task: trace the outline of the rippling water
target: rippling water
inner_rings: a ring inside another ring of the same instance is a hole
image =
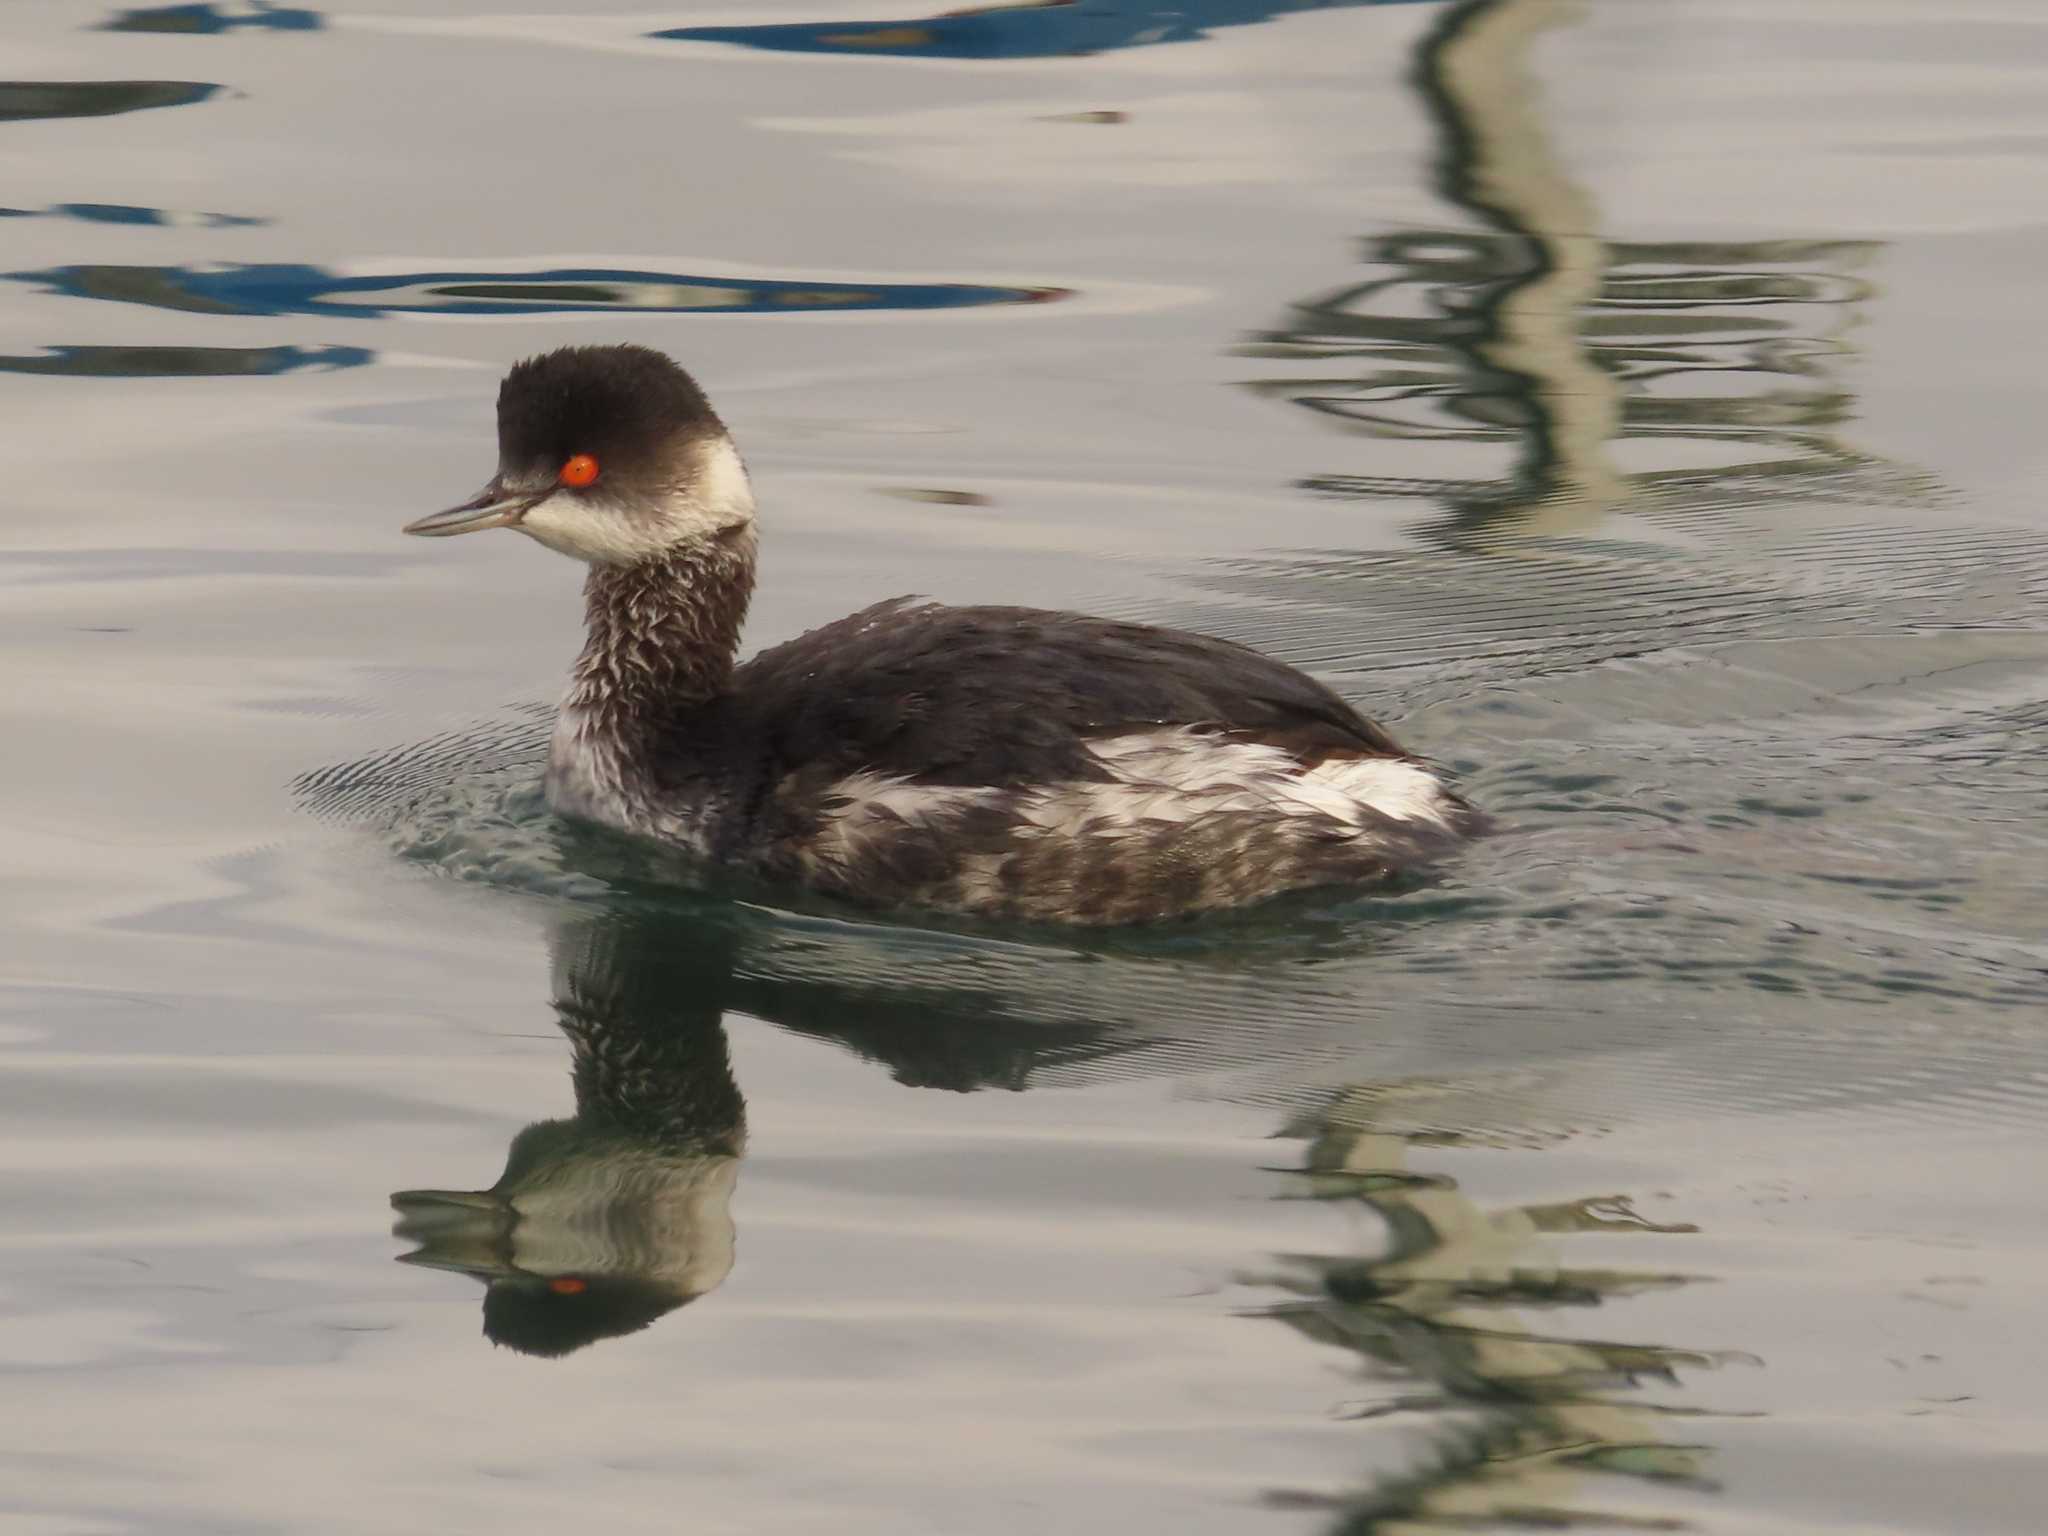
[[[2020,0],[1914,9],[1877,0],[1059,4],[879,15],[844,1],[602,14],[439,1],[359,12],[264,4],[16,5],[0,102],[0,393],[16,446],[0,563],[8,924],[0,941],[6,1514],[9,1531],[486,1529],[1405,1532],[1536,1529],[2031,1533],[2043,1526],[2034,1284],[2048,1258],[2034,1177],[2048,1086],[2048,547],[2032,291],[2048,253],[2048,23]],[[394,530],[480,478],[497,372],[546,346],[613,338],[667,347],[704,379],[755,468],[768,547],[752,645],[896,592],[1067,605],[1227,634],[1314,670],[1457,772],[1507,829],[1425,886],[1294,903],[1186,929],[1085,935],[911,925],[739,889],[546,815],[537,788],[552,695],[580,623],[574,571],[521,542],[411,545]]]

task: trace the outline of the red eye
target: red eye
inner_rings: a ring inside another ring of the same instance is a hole
[[[548,1289],[555,1294],[567,1296],[579,1294],[587,1289],[587,1282],[582,1279],[570,1276],[552,1278],[548,1283]]]
[[[559,472],[559,480],[563,485],[573,488],[584,488],[594,483],[599,474],[599,467],[595,458],[586,454],[579,454],[569,458],[562,466]]]

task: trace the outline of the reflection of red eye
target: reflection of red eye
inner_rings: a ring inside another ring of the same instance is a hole
[[[582,1279],[570,1276],[552,1278],[548,1283],[548,1289],[555,1294],[567,1296],[579,1294],[587,1290],[587,1282]]]
[[[595,458],[586,454],[578,454],[568,459],[559,470],[559,480],[563,485],[573,488],[585,488],[595,482],[599,474],[599,467]]]

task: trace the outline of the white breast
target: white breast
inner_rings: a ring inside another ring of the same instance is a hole
[[[545,794],[550,809],[564,816],[635,830],[636,813],[625,792],[621,767],[614,753],[591,731],[586,713],[565,702],[558,712],[550,743],[545,779]]]
[[[641,783],[604,733],[596,730],[585,712],[566,702],[559,711],[551,741],[544,785],[547,804],[557,815],[600,824],[676,846],[700,857],[708,855],[711,843],[709,828],[718,807],[707,803],[671,803],[650,798],[645,785]]]

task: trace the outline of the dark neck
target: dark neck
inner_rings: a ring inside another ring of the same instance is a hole
[[[751,524],[725,530],[666,557],[630,566],[592,565],[585,585],[587,640],[574,668],[567,703],[609,727],[615,739],[629,737],[634,727],[650,727],[682,710],[726,691],[754,583],[756,539]]]

